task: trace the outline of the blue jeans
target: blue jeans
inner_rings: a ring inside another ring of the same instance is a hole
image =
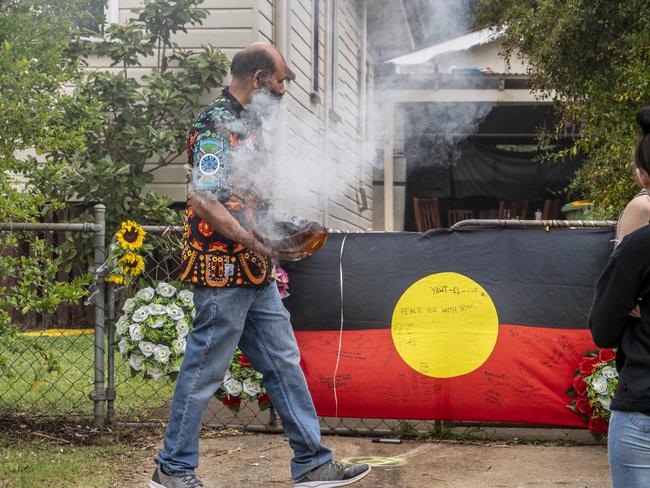
[[[650,486],[650,416],[637,412],[620,411],[612,410],[610,420],[608,438],[608,453],[610,469],[613,484],[613,488],[644,488]]]
[[[185,356],[177,379],[169,421],[164,438],[164,445],[156,460],[168,474],[190,474],[198,466],[199,450],[198,444],[202,417],[209,401],[221,384],[237,345],[249,359],[255,369],[264,375],[263,382],[282,421],[285,433],[294,452],[291,467],[292,479],[297,480],[309,471],[331,460],[332,452],[320,444],[320,426],[304,375],[299,365],[300,357],[288,312],[282,304],[276,284],[248,288],[219,288],[197,287],[194,293],[195,315],[193,329],[188,336]]]

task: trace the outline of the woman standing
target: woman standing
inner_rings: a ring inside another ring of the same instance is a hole
[[[650,145],[648,133],[650,132],[650,106],[641,109],[637,114],[637,121],[643,132],[642,138],[636,150],[636,164],[635,173],[636,179],[642,190],[628,204],[620,216],[618,222],[616,236],[617,245],[628,234],[642,226],[648,224],[650,220]]]
[[[646,107],[637,112],[637,120],[643,132],[636,153],[636,177],[644,190],[629,203],[621,216],[617,230],[618,244],[596,286],[594,302],[590,314],[589,322],[595,344],[600,347],[617,347],[617,367],[619,374],[619,383],[612,403],[608,439],[609,464],[614,488],[638,488],[650,486],[650,224],[650,198],[647,193],[650,188],[650,107]]]

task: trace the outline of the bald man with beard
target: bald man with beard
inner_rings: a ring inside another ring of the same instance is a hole
[[[285,82],[294,77],[281,54],[270,44],[257,42],[234,55],[231,66],[232,82],[198,118],[188,134],[188,202],[184,224],[181,281],[194,287],[195,314],[192,329],[187,338],[184,359],[177,379],[163,447],[156,459],[158,465],[149,484],[149,488],[194,488],[207,487],[195,474],[199,459],[199,434],[203,415],[209,401],[221,385],[236,347],[247,356],[255,369],[263,374],[263,383],[280,418],[294,455],[290,465],[294,486],[301,488],[324,488],[348,485],[366,476],[371,468],[367,465],[344,466],[332,460],[332,452],[321,444],[319,421],[300,364],[300,356],[288,314],[281,301],[272,273],[275,259],[300,259],[302,255],[283,255],[260,240],[254,230],[255,215],[271,205],[259,184],[266,179],[260,177],[268,168],[262,137],[261,115],[276,107],[286,90]]]

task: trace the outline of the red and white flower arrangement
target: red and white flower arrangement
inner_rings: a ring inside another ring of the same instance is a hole
[[[230,362],[229,368],[222,385],[218,390],[215,395],[222,403],[234,412],[239,412],[243,400],[250,401],[257,401],[260,410],[266,410],[272,406],[270,397],[262,384],[262,374],[254,370],[249,360],[238,348]],[[273,278],[277,283],[281,300],[289,296],[288,289],[289,278],[287,272],[277,265],[273,271]]]
[[[277,265],[274,269],[272,277],[275,279],[280,294],[280,298],[283,299],[289,296],[289,291],[288,293],[289,285],[289,280],[288,273],[284,269]]]
[[[614,349],[602,349],[587,352],[584,357],[580,360],[570,388],[566,391],[568,395],[575,397],[568,406],[571,410],[580,415],[594,435],[598,437],[607,433],[609,420],[611,411],[610,407],[611,401],[614,396],[618,382],[618,375],[615,363],[616,353]]]
[[[228,370],[221,386],[218,390],[215,395],[226,407],[235,412],[240,411],[242,400],[251,401],[257,401],[259,407],[262,411],[268,409],[271,405],[270,397],[262,384],[263,375],[255,370],[246,356],[238,349],[237,349],[232,359]]]

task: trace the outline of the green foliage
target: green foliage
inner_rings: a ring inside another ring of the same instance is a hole
[[[153,171],[180,159],[184,152],[186,135],[200,108],[200,99],[207,91],[220,85],[227,72],[228,63],[224,54],[208,45],[196,53],[180,50],[174,40],[174,36],[201,22],[208,13],[198,7],[201,0],[149,0],[129,24],[108,26],[101,41],[88,41],[81,26],[93,24],[89,15],[96,3],[91,0],[67,0],[61,3],[42,0],[8,0],[0,4],[0,221],[31,221],[65,208],[64,220],[90,220],[89,214],[78,218],[74,207],[89,208],[99,201],[106,205],[109,237],[126,217],[144,223],[178,223],[179,215],[169,209],[170,199],[144,189],[153,179]],[[37,240],[31,243],[32,257],[19,259],[0,254],[0,270],[3,276],[20,277],[13,288],[1,290],[0,311],[0,337],[16,337],[7,310],[13,308],[21,311],[52,312],[59,303],[79,301],[88,283],[87,277],[68,283],[56,282],[56,269],[74,260],[83,268],[87,266],[92,247],[88,241],[79,244],[68,234],[66,244],[59,248],[53,260],[47,243]],[[111,71],[84,70],[84,65],[96,56],[108,58],[116,69]],[[132,76],[132,70],[142,65],[156,67],[144,77]],[[3,236],[0,247],[16,244]]]
[[[0,5],[0,114],[0,221],[15,220],[27,220],[37,216],[46,199],[36,186],[28,184],[21,189],[16,183],[16,175],[23,174],[22,165],[27,161],[33,165],[36,159],[32,157],[19,158],[17,152],[34,148],[38,154],[56,148],[66,152],[83,144],[83,124],[81,120],[71,124],[63,131],[60,124],[61,114],[68,109],[72,99],[61,91],[63,85],[73,79],[77,64],[71,54],[70,10],[75,10],[82,2],[78,0],[68,2],[69,10],[55,9],[42,0],[7,1]]]
[[[46,0],[27,0],[6,3],[0,10],[0,82],[3,94],[0,103],[0,181],[4,191],[0,194],[0,222],[18,216],[25,218],[60,209],[65,201],[87,209],[99,201],[106,205],[109,233],[128,217],[143,223],[175,223],[180,217],[168,208],[172,202],[167,198],[145,190],[155,170],[183,159],[187,132],[200,109],[201,96],[221,85],[229,67],[225,55],[211,46],[204,46],[199,53],[179,49],[173,37],[202,22],[208,12],[198,7],[202,0],[149,0],[129,23],[108,26],[101,41],[89,41],[77,25],[88,25],[87,13],[92,9],[93,0],[73,0],[50,6]],[[83,70],[92,59],[107,58],[117,69],[109,71]],[[20,190],[12,186],[8,172],[30,182]],[[133,67],[156,66],[145,76],[133,76]],[[16,158],[17,151],[34,149],[37,153]]]
[[[11,322],[8,311],[13,309],[25,315],[31,312],[54,314],[61,303],[79,303],[86,294],[92,278],[88,273],[68,281],[57,281],[57,274],[63,267],[64,258],[61,252],[55,257],[51,257],[52,245],[43,239],[31,239],[30,244],[30,256],[14,256],[0,254],[0,276],[15,278],[10,286],[0,282],[0,340],[4,341],[8,353],[16,352],[18,347],[16,326]],[[52,372],[58,368],[58,364],[47,349],[41,347],[38,342],[25,338],[22,343],[24,347],[28,346],[31,352],[40,363],[39,372]],[[9,249],[18,245],[15,234],[0,236],[0,248]],[[11,373],[7,366],[7,356],[0,354],[0,376]]]
[[[93,24],[89,14],[97,3],[92,0],[68,0],[62,3],[43,0],[14,0],[0,3],[0,188],[0,221],[29,221],[65,208],[64,220],[77,220],[76,207],[89,208],[99,201],[106,205],[109,237],[126,217],[145,223],[174,223],[180,217],[169,209],[169,199],[144,189],[153,179],[153,171],[180,158],[183,153],[187,131],[200,108],[200,98],[207,90],[219,86],[227,72],[227,58],[213,47],[204,47],[200,53],[182,52],[173,40],[175,34],[201,22],[208,13],[198,7],[200,0],[154,0],[147,2],[130,24],[108,26],[100,43],[84,40],[81,26]],[[58,258],[50,260],[47,243],[37,240],[31,243],[32,258],[0,257],[2,276],[20,277],[15,287],[3,289],[0,304],[0,336],[16,337],[7,310],[13,308],[23,312],[52,312],[59,303],[79,301],[88,283],[87,277],[68,283],[56,282],[56,269],[74,260],[83,268],[87,266],[92,249],[89,241],[75,242],[71,234],[65,245],[57,249]],[[90,57],[108,57],[119,70],[109,71],[83,70]],[[139,78],[131,76],[132,67],[156,65],[150,74]],[[46,351],[34,350],[41,356],[47,358]],[[2,239],[0,246],[15,244]],[[90,220],[87,214],[78,219]]]
[[[417,439],[421,437],[421,433],[417,429],[414,423],[404,420],[400,420],[398,424],[392,428],[392,433],[396,436],[401,439]]]
[[[33,221],[41,214],[43,208],[61,208],[62,202],[44,193],[40,186],[37,155],[56,150],[64,155],[82,148],[89,119],[78,115],[92,112],[92,106],[80,108],[79,101],[64,91],[64,86],[75,78],[78,63],[75,59],[72,22],[78,8],[84,9],[84,0],[73,0],[54,7],[44,0],[5,1],[0,6],[0,154],[0,221],[18,222]],[[0,234],[0,276],[14,282],[0,282],[0,340],[10,352],[17,349],[17,331],[10,319],[9,310],[13,309],[25,314],[30,312],[47,313],[54,312],[59,304],[78,302],[85,294],[90,279],[85,275],[65,284],[56,279],[65,257],[65,247],[56,250],[56,257],[52,258],[52,245],[38,238],[30,242],[30,256],[14,257],[8,251],[18,245],[16,234]],[[51,372],[56,366],[48,351],[27,341],[38,363]],[[0,375],[7,374],[7,356],[0,353]],[[73,114],[77,116],[73,124],[62,125],[62,121]],[[34,180],[21,178],[28,175],[35,176]],[[65,165],[65,158],[61,158],[59,165]]]
[[[75,303],[82,299],[90,282],[90,276],[80,276],[68,282],[61,282],[56,280],[56,276],[59,270],[63,268],[63,259],[59,257],[51,258],[51,244],[41,239],[31,239],[30,244],[30,256],[5,256],[0,259],[0,276],[14,276],[15,282],[10,286],[0,286],[0,310],[15,309],[26,315],[31,312],[44,313],[54,313],[59,303]],[[4,238],[1,243],[8,246],[17,244],[14,235]]]
[[[153,181],[153,171],[183,159],[188,130],[200,110],[200,98],[209,90],[221,85],[229,64],[224,54],[210,46],[204,46],[200,52],[182,51],[173,40],[176,33],[186,31],[188,26],[199,24],[208,13],[197,5],[203,0],[151,0],[138,12],[138,16],[125,25],[112,25],[107,28],[101,42],[85,42],[82,51],[87,61],[90,57],[109,58],[112,66],[122,68],[110,71],[87,70],[78,74],[74,99],[81,104],[94,103],[91,114],[96,122],[86,131],[81,151],[77,151],[72,158],[66,151],[52,150],[48,156],[48,174],[41,174],[42,190],[68,200],[76,198],[87,207],[99,201],[106,205],[109,229],[115,229],[122,220],[129,218],[142,223],[178,223],[180,217],[168,208],[172,202],[167,198],[145,190],[145,185]],[[63,126],[74,126],[77,117],[73,110],[64,114]],[[154,65],[153,69],[144,76],[133,76],[133,68]],[[56,189],[49,190],[51,180],[57,181]],[[65,170],[61,171],[61,161],[66,161]]]
[[[560,154],[585,154],[587,161],[572,184],[572,190],[584,198],[594,201],[596,216],[614,219],[638,189],[633,177],[634,152],[639,136],[634,117],[637,110],[650,102],[650,3],[642,0],[627,0],[614,2],[607,0],[481,0],[479,15],[480,21],[494,25],[506,25],[505,54],[511,57],[516,49],[529,60],[535,89],[555,100],[563,118],[557,129],[558,134],[580,132],[580,137],[573,147]]]

